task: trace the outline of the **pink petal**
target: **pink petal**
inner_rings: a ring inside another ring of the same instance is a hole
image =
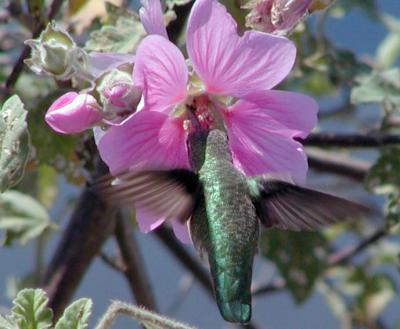
[[[72,134],[81,132],[89,128],[103,118],[96,108],[98,107],[96,99],[92,96],[88,94],[79,94],[75,92],[68,92],[60,97],[54,102],[52,103],[45,116],[45,120],[50,127],[57,132],[64,134]]]
[[[176,46],[166,39],[158,35],[150,35],[143,40],[138,49],[133,73],[135,86],[139,87],[143,92],[146,107],[159,110],[169,110],[171,106],[181,101],[186,98],[186,87],[188,76],[188,72],[183,55]]]
[[[312,98],[303,94],[285,91],[271,90],[270,91],[260,92],[249,96],[251,102],[256,104],[258,107],[263,109],[263,112],[267,114],[276,121],[290,129],[298,130],[302,132],[297,137],[305,138],[317,124],[318,103]]]
[[[163,113],[159,112],[143,110],[134,114],[120,125],[110,127],[99,141],[98,146],[99,151],[102,158],[109,167],[112,174],[117,174],[130,168],[190,168],[188,161],[188,157],[186,143],[186,134],[183,128],[183,124],[181,119],[173,118]]]
[[[191,244],[192,242],[189,231],[188,222],[180,223],[180,222],[176,220],[172,220],[172,226],[175,236],[183,243],[187,244]]]
[[[205,85],[208,92],[216,94],[221,94],[243,98],[249,93],[271,89],[285,78],[292,68],[295,58],[296,49],[292,42],[285,38],[258,32],[245,32],[242,37],[238,37],[236,23],[224,7],[215,0],[197,0],[194,5],[189,20],[187,34],[187,48],[193,67]]]
[[[105,73],[114,69],[124,64],[133,64],[136,57],[132,54],[111,53],[91,52],[88,56],[88,69],[89,73],[93,75],[96,79]]]
[[[293,136],[298,136],[301,132],[296,130],[292,130],[282,125],[269,116],[267,112],[260,108],[255,104],[244,101],[239,101],[231,108],[223,112],[224,119],[228,134],[230,147],[232,152],[233,161],[235,166],[249,176],[260,175],[266,173],[273,173],[285,175],[289,175],[298,183],[304,183],[308,166],[307,159],[301,144],[293,140]]]
[[[152,214],[145,210],[140,208],[136,208],[136,218],[140,231],[144,233],[148,233],[160,226],[165,220],[165,218],[161,218]]]
[[[148,34],[157,34],[162,36],[168,39],[167,33],[164,24],[164,20],[160,0],[141,0],[142,7],[140,8],[139,13],[141,21],[145,29]]]

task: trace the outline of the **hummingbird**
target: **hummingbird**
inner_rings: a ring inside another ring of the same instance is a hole
[[[140,207],[159,215],[184,222],[189,221],[190,232],[193,243],[199,254],[208,260],[216,299],[222,317],[227,321],[235,323],[248,323],[251,318],[251,289],[253,261],[257,250],[260,223],[267,228],[275,228],[298,231],[305,230],[316,230],[326,225],[363,215],[368,210],[365,206],[339,197],[296,185],[291,181],[276,175],[267,174],[253,177],[247,177],[233,165],[227,134],[222,129],[205,127],[192,108],[191,122],[195,128],[190,131],[187,141],[188,151],[192,170],[180,168],[165,170],[132,170],[113,177],[102,178],[95,185],[106,199],[119,204]]]

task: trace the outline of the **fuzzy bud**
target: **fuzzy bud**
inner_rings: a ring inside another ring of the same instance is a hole
[[[250,9],[250,13],[246,16],[246,26],[250,27],[257,30],[278,35],[284,35],[289,33],[308,11],[308,9],[311,3],[311,0],[252,0],[243,8]]]
[[[79,70],[86,66],[86,58],[87,56],[83,49],[82,49],[77,46],[68,32],[52,21],[46,28],[37,39],[26,40],[25,43],[31,47],[31,58],[24,60],[25,64],[29,66],[31,70],[37,74],[44,74],[52,76],[59,80],[68,80]]]
[[[133,85],[132,75],[124,71],[117,69],[115,69],[105,75],[100,84],[96,89],[100,95],[100,98],[103,105],[104,116],[110,120],[117,119],[122,119],[135,111],[141,97],[141,92],[136,88]]]

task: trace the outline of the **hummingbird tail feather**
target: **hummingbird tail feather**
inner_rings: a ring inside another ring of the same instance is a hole
[[[251,267],[249,267],[245,270],[242,268],[236,267],[232,269],[225,268],[217,271],[217,275],[213,275],[213,279],[216,293],[217,304],[223,317],[226,321],[237,323],[246,323],[250,321],[251,315],[251,297],[250,290],[252,271]]]

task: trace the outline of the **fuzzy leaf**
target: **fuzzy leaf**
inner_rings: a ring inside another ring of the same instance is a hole
[[[27,241],[37,237],[47,228],[51,225],[49,216],[46,209],[38,202],[30,196],[17,191],[8,191],[0,195],[0,229],[5,230],[5,241],[2,242],[7,245],[11,244],[15,239],[21,244],[25,244]]]
[[[87,298],[83,298],[74,302],[64,311],[63,315],[56,324],[55,329],[85,329],[87,326],[89,317],[91,313],[92,305],[92,301]]]
[[[4,317],[0,315],[0,329],[19,329],[17,321],[13,318],[9,316],[5,317]]]
[[[400,35],[398,31],[394,32],[390,32],[380,44],[376,52],[376,59],[381,68],[388,68],[392,66],[396,61],[400,54]]]
[[[324,261],[326,241],[322,234],[317,232],[295,232],[276,230],[266,230],[261,234],[260,246],[260,250],[265,257],[274,262],[286,282],[287,287],[296,301],[300,303],[308,297],[313,287],[316,280],[324,268]]]
[[[109,17],[109,24],[102,26],[100,30],[94,31],[90,34],[90,38],[85,45],[85,49],[89,51],[114,52],[119,53],[124,53],[133,52],[140,41],[146,34],[146,33],[138,17],[135,13],[128,11],[121,11],[118,7],[107,4],[107,10]]]
[[[358,78],[359,86],[353,88],[351,92],[351,102],[356,104],[359,103],[374,103],[372,102],[380,103],[386,100],[391,100],[395,104],[400,104],[400,68],[395,68],[380,72],[375,72],[369,75],[365,75]]]
[[[50,327],[52,323],[52,313],[51,309],[46,306],[48,299],[45,294],[41,289],[25,289],[20,291],[17,296],[13,302],[14,306],[11,311],[13,316],[17,319],[19,329],[45,329]]]
[[[0,192],[4,192],[8,188],[18,183],[23,175],[25,166],[30,154],[30,140],[27,128],[26,118],[27,112],[24,108],[23,104],[18,96],[14,95],[5,102],[0,110]]]

